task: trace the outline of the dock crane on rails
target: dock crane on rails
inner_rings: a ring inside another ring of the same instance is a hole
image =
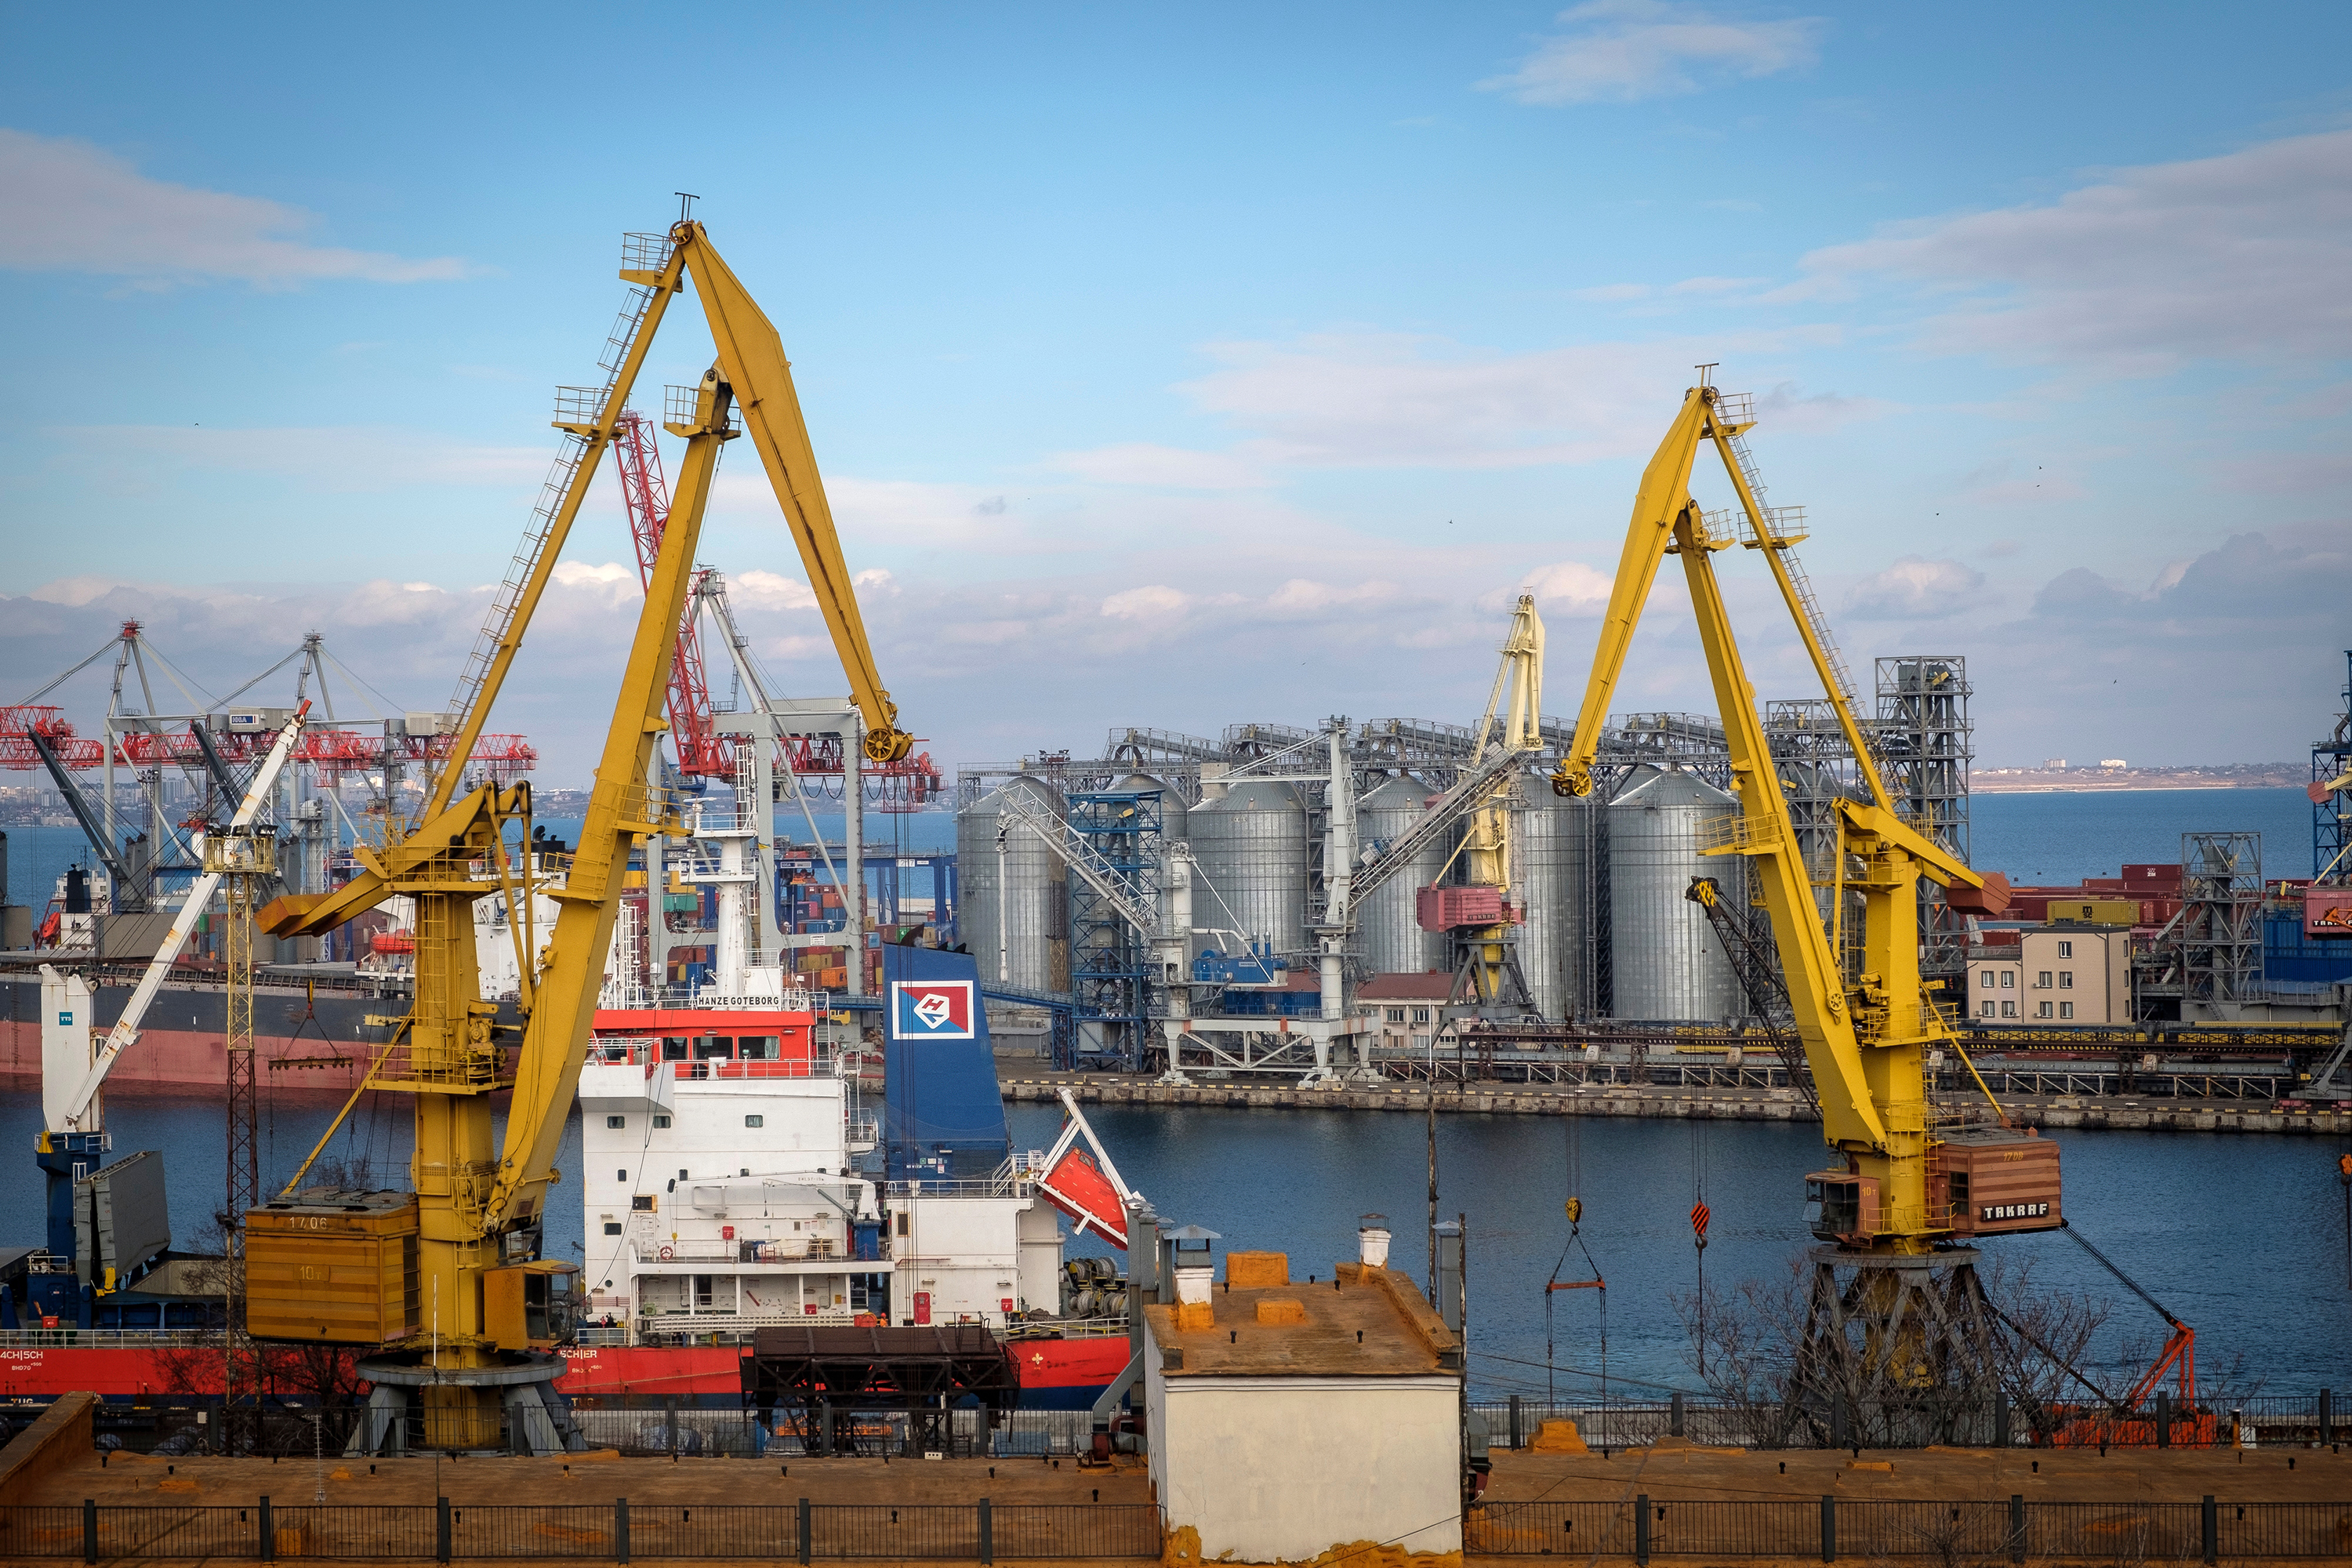
[[[1545,636],[1532,594],[1518,596],[1488,700],[1472,750],[1468,771],[1483,779],[1467,811],[1463,845],[1465,886],[1450,889],[1434,885],[1416,890],[1416,920],[1425,931],[1450,932],[1456,951],[1456,973],[1450,1002],[1474,1004],[1482,1016],[1518,1016],[1533,1005],[1516,955],[1512,928],[1525,918],[1513,901],[1509,810],[1519,763],[1540,752],[1543,743],[1541,704]],[[1498,771],[1486,765],[1499,759],[1505,763]]]
[[[88,1321],[88,1298],[82,1283],[106,1289],[114,1269],[99,1258],[79,1257],[79,1236],[86,1222],[94,1245],[100,1240],[100,1228],[76,1213],[77,1189],[83,1178],[98,1173],[110,1142],[104,1127],[102,1089],[108,1076],[140,1035],[140,1026],[230,870],[210,868],[196,878],[136,988],[102,1040],[91,1026],[90,990],[80,979],[43,964],[42,1128],[36,1140],[36,1161],[44,1174],[47,1266],[35,1269],[29,1284],[34,1314]],[[255,826],[301,735],[310,704],[305,700],[281,728],[247,784],[229,824],[207,836],[221,840],[208,858],[223,868],[256,858],[238,850],[256,837]],[[126,1268],[146,1261],[124,1258]]]
[[[774,328],[714,248],[701,223],[684,217],[664,233],[627,237],[620,275],[633,291],[609,340],[602,386],[560,390],[554,425],[569,437],[457,689],[457,735],[415,823],[380,849],[361,847],[362,875],[331,894],[288,896],[263,911],[267,927],[281,936],[323,930],[397,894],[415,900],[415,1000],[369,1075],[374,1089],[414,1096],[415,1127],[409,1191],[289,1191],[246,1215],[248,1325],[254,1339],[363,1346],[358,1371],[374,1390],[354,1450],[510,1448],[537,1454],[582,1446],[553,1388],[571,1331],[572,1265],[541,1258],[544,1215],[635,838],[685,833],[677,799],[646,779],[660,736],[678,624],[718,458],[724,442],[749,434],[793,532],[866,722],[865,754],[887,762],[909,749],[868,647],[782,345]],[[530,908],[531,860],[509,853],[509,828],[529,824],[529,784],[486,782],[459,795],[463,759],[484,726],[672,299],[691,285],[712,332],[718,361],[696,387],[670,389],[664,426],[688,445],[564,885],[550,889],[560,912],[543,949],[519,922],[520,1026],[503,1025],[479,994],[471,903],[501,893],[511,910]],[[494,1136],[491,1095],[511,1089],[502,1141]],[[520,1037],[510,1063],[500,1037]]]
[[[2006,1127],[1937,1126],[1930,1110],[1925,1064],[1931,1045],[1968,1058],[1919,973],[1919,884],[1924,876],[1964,911],[2000,913],[2006,889],[1917,830],[1891,800],[1857,714],[1852,686],[1790,548],[1803,538],[1801,508],[1764,508],[1756,469],[1742,438],[1754,424],[1751,399],[1709,385],[1705,365],[1642,476],[1573,737],[1551,780],[1562,796],[1589,796],[1604,720],[1644,605],[1666,556],[1680,557],[1728,747],[1738,812],[1726,816],[1706,854],[1742,858],[1769,917],[1799,1038],[1817,1087],[1825,1140],[1841,1163],[1806,1176],[1806,1219],[1817,1238],[1807,1326],[1792,1384],[1801,1405],[1843,1399],[1890,1425],[1927,1423],[1948,1431],[1966,1408],[1999,1394],[1999,1343],[1969,1240],[1989,1235],[2053,1229],[2063,1226],[2056,1145]],[[1825,921],[1717,576],[1714,556],[1736,542],[1763,556],[1853,758],[1863,797],[1837,801],[1835,851],[1823,869],[1832,896]],[[1713,448],[1738,499],[1736,512],[1703,513],[1690,489],[1700,448]]]

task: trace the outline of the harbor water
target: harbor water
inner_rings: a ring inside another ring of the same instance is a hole
[[[1593,1393],[1605,1365],[1612,1389],[1638,1399],[1664,1387],[1699,1388],[1678,1303],[1699,1283],[1688,1210],[1702,1193],[1713,1214],[1704,1261],[1707,1284],[1728,1295],[1747,1279],[1782,1289],[1811,1240],[1801,1224],[1801,1176],[1825,1162],[1815,1128],[1799,1123],[1582,1119],[1573,1182],[1565,1119],[1454,1113],[1437,1119],[1440,1215],[1468,1216],[1474,1381],[1483,1394]],[[2281,1392],[2352,1388],[2352,1268],[2335,1141],[2269,1135],[2062,1131],[2068,1214],[2083,1232],[2198,1332],[2200,1378]],[[1419,1278],[1426,1269],[1427,1163],[1423,1120],[1412,1115],[1190,1108],[1099,1110],[1095,1123],[1127,1178],[1169,1219],[1221,1232],[1225,1247],[1286,1251],[1299,1280],[1351,1255],[1360,1215],[1382,1213],[1395,1234],[1393,1259]],[[2022,882],[2062,883],[2177,856],[2183,830],[2262,830],[2269,876],[2307,874],[2309,807],[2298,790],[1979,796],[1974,858]],[[150,1148],[164,1153],[180,1245],[197,1246],[223,1200],[226,1140],[215,1096],[117,1095],[108,1110],[117,1154]],[[2105,1373],[2135,1372],[2162,1339],[2162,1323],[2062,1234],[1989,1242],[1986,1261],[2030,1267],[2040,1288],[2088,1292],[2113,1307],[2096,1353]],[[289,1179],[341,1105],[341,1097],[264,1084],[264,1188]],[[32,1150],[39,1117],[37,1091],[21,1084],[0,1094],[0,1150],[16,1149],[22,1201],[0,1215],[0,1245],[42,1242]],[[405,1103],[364,1105],[327,1152],[346,1163],[364,1159],[377,1183],[404,1184],[409,1132]],[[577,1113],[564,1142],[565,1181],[551,1194],[547,1254],[599,1265],[583,1253]],[[1015,1149],[1048,1147],[1058,1129],[1057,1107],[1009,1106]],[[891,825],[909,850],[951,840],[951,819],[929,816]],[[12,829],[12,884],[25,897],[31,834]],[[1581,1198],[1585,1250],[1569,1250],[1563,1202]],[[1546,1291],[1558,1279],[1606,1279],[1607,1290]]]

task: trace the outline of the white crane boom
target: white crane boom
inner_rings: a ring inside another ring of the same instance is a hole
[[[115,1061],[138,1038],[138,1026],[186,944],[222,879],[220,873],[206,873],[197,878],[163,942],[103,1045],[96,1053],[85,1075],[48,1116],[50,1131],[77,1131]],[[305,722],[310,701],[305,700],[282,729],[258,768],[229,826],[229,832],[249,827],[267,801]]]

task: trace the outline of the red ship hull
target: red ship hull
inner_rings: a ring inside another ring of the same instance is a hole
[[[191,1347],[58,1347],[0,1350],[0,1399],[45,1399],[79,1390],[114,1401],[173,1395],[219,1395],[224,1385],[219,1352]],[[701,1403],[739,1397],[743,1347],[584,1347],[565,1352],[571,1367],[558,1386],[568,1396],[612,1401],[631,1395],[681,1396]],[[1129,1354],[1124,1335],[1073,1339],[1022,1339],[1011,1343],[1021,1378],[1024,1408],[1085,1408],[1120,1373]]]

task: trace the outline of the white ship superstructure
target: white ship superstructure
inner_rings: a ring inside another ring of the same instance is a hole
[[[770,1007],[663,1008],[661,1035],[596,1037],[580,1078],[589,1324],[593,1337],[626,1344],[790,1322],[984,1323],[1000,1330],[1023,1316],[1061,1317],[1064,1233],[1057,1212],[1040,1197],[1027,1157],[1015,1156],[985,1179],[882,1184],[858,1170],[877,1139],[876,1121],[826,1049],[811,1042],[817,1013],[814,997],[787,993],[782,1025]]]

